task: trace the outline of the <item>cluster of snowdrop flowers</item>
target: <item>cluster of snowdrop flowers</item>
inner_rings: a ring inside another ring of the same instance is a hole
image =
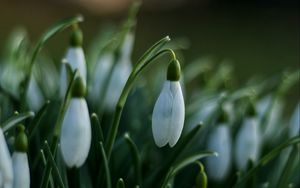
[[[228,116],[224,110],[222,110],[216,126],[213,129],[208,139],[207,148],[218,153],[218,157],[210,157],[206,159],[206,165],[207,169],[208,177],[216,181],[221,181],[225,179],[229,172],[231,165],[231,157],[232,145],[231,136],[228,119]]]
[[[87,75],[87,71],[85,57],[82,47],[83,40],[83,36],[82,32],[79,27],[76,24],[73,28],[73,31],[70,40],[70,46],[67,50],[64,61],[65,60],[71,67],[73,72],[76,68],[78,70],[79,74],[81,77],[85,86],[86,86]],[[67,72],[66,67],[63,62],[61,69],[60,80],[60,95],[62,99],[65,95],[67,89],[68,83]]]
[[[2,129],[0,129],[0,188],[18,188],[20,187],[25,188],[30,188],[30,173],[27,154],[28,144],[27,137],[25,133],[25,128],[22,124],[17,127],[17,133],[15,141],[15,149],[11,159],[10,153],[8,149]]]
[[[181,72],[180,67],[178,60],[174,59],[170,62],[168,67],[167,74],[167,79],[164,84],[161,92],[155,104],[152,117],[152,128],[154,140],[158,147],[162,147],[168,144],[171,148],[175,145],[179,139],[183,128],[185,116],[185,110],[184,99],[182,93],[181,87],[179,81]]]
[[[134,31],[129,31],[125,36],[119,52],[119,56],[115,57],[114,53],[110,51],[104,51],[100,57],[93,71],[92,78],[91,86],[89,89],[89,98],[93,103],[97,103],[99,96],[105,97],[105,103],[103,104],[108,111],[112,111],[115,107],[132,69],[131,57],[134,41]],[[104,88],[105,84],[107,84],[107,88]],[[108,81],[108,83],[105,82]]]
[[[235,142],[235,151],[234,153],[237,167],[241,170],[246,170],[248,162],[251,161],[255,163],[258,160],[260,152],[261,135],[260,135],[258,118],[257,117],[256,110],[253,104],[252,105],[251,101],[245,115],[246,116],[238,132]]]
[[[79,76],[75,78],[74,85],[72,91],[72,97],[70,103],[63,120],[60,140],[61,146],[61,150],[63,158],[67,166],[71,168],[74,167],[79,167],[83,165],[87,158],[90,149],[91,141],[91,126],[88,108],[86,101],[84,97],[86,92],[86,88],[83,79]]]

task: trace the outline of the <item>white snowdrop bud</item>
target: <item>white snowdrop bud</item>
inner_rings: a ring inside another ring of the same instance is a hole
[[[299,105],[297,105],[293,114],[290,120],[289,135],[290,138],[296,136],[300,134],[299,132],[300,130],[300,103],[297,104]]]
[[[82,35],[81,31],[77,26],[73,31],[70,42],[71,44],[66,53],[65,58],[66,62],[69,63],[73,71],[78,68],[79,75],[83,78],[83,82],[86,86],[87,75],[87,71],[85,57],[82,47]],[[67,89],[68,82],[67,77],[67,73],[64,65],[62,64],[61,70],[60,81],[60,96],[63,98]]]
[[[259,156],[260,148],[260,135],[257,118],[254,116],[250,117],[246,117],[237,135],[235,142],[235,159],[237,167],[241,170],[245,170],[247,166],[248,161],[251,160],[254,162],[256,162]]]
[[[0,127],[0,187],[7,188],[12,188],[13,184],[13,169],[11,157],[8,149],[2,129]]]
[[[75,81],[74,86],[74,90],[73,88],[72,95],[73,95],[63,121],[60,140],[61,144],[61,150],[63,158],[67,166],[71,168],[74,167],[79,167],[83,165],[87,158],[90,149],[91,141],[91,126],[88,108],[86,101],[83,97],[85,93],[85,88],[79,76]]]
[[[30,173],[28,161],[27,152],[26,154],[28,147],[28,142],[26,134],[24,133],[25,127],[21,125],[17,127],[17,132],[18,132],[15,143],[15,152],[14,152],[12,157],[13,169],[14,178],[13,185],[14,188],[18,188],[20,187],[25,188],[29,188],[30,186]]]
[[[31,76],[29,83],[28,89],[26,95],[26,101],[28,105],[29,109],[33,110],[34,111],[38,111],[40,109],[44,102],[44,98],[41,90],[34,76]]]
[[[132,70],[131,56],[132,48],[133,50],[134,38],[134,34],[130,31],[125,37],[124,41],[121,47],[120,56],[113,69],[110,82],[109,83],[107,90],[106,100],[106,104],[105,105],[109,111],[110,111],[114,110],[120,96],[123,89]]]
[[[185,113],[184,99],[182,93],[181,87],[179,82],[180,74],[180,66],[178,60],[173,60],[170,64],[168,68],[167,81],[165,81],[163,88],[158,99],[155,104],[152,117],[152,129],[155,143],[159,147],[163,147],[168,143],[170,147],[173,147],[178,141],[182,131],[184,123]]]
[[[230,169],[231,163],[231,149],[232,145],[230,131],[228,126],[226,123],[222,123],[212,129],[214,130],[212,132],[209,136],[208,141],[208,149],[212,151],[214,151],[218,153],[218,157],[208,157],[206,160],[206,167],[208,175],[209,178],[214,180],[217,181],[222,181],[227,175]]]

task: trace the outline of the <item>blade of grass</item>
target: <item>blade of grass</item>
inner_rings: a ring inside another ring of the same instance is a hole
[[[22,121],[28,118],[30,118],[34,116],[35,115],[34,112],[28,111],[30,112],[21,113],[14,116],[10,118],[6,121],[3,123],[1,127],[2,127],[3,132],[5,132],[12,128]]]
[[[294,163],[297,157],[297,153],[299,155],[297,146],[294,146],[289,156],[288,160],[284,169],[277,184],[277,188],[288,187],[289,179],[289,178],[291,175]]]
[[[65,185],[64,184],[58,168],[54,159],[53,155],[52,155],[50,147],[47,141],[45,141],[45,150],[49,160],[46,162],[50,162],[51,164],[52,169],[54,170],[55,176],[58,182],[59,187],[64,188],[65,188]]]
[[[165,178],[163,182],[162,187],[165,187],[168,182],[181,170],[187,166],[194,163],[198,160],[205,157],[213,156],[217,156],[218,154],[215,152],[207,151],[203,151],[188,157],[178,162],[171,168],[170,168],[169,172]]]
[[[49,99],[48,101],[45,102],[45,103],[38,112],[28,127],[29,140],[31,140],[35,133],[42,119],[46,113],[50,103]]]
[[[142,186],[142,180],[141,163],[141,158],[137,147],[133,140],[131,138],[129,134],[130,133],[125,133],[124,136],[124,138],[129,147],[129,148],[131,152],[130,152],[132,156],[134,162],[136,177],[137,181],[137,185]]]
[[[104,143],[100,142],[101,155],[102,155],[104,167],[106,176],[106,186],[107,188],[111,188],[111,180],[109,167],[108,162],[107,155],[106,157],[105,151],[103,145],[103,144]]]
[[[117,186],[115,187],[120,188],[125,188],[125,184],[123,179],[121,178],[120,178],[117,183]]]

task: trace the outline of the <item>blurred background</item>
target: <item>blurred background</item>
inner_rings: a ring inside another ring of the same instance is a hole
[[[196,58],[204,56],[213,56],[217,61],[225,59],[232,62],[240,80],[247,80],[251,75],[256,74],[270,75],[279,72],[288,67],[293,68],[299,67],[299,5],[297,0],[189,0],[145,0],[138,16],[137,35],[133,58],[133,63],[150,45],[167,34],[172,38],[184,41],[184,48],[183,52],[184,62],[188,63]],[[1,0],[0,10],[1,14],[0,19],[1,26],[0,33],[0,48],[2,48],[5,41],[11,31],[16,27],[21,26],[26,28],[32,41],[36,41],[41,34],[53,23],[65,17],[80,13],[84,15],[86,21],[81,25],[85,35],[85,47],[93,39],[104,24],[111,23],[119,24],[126,18],[127,10],[130,5],[131,0],[28,0],[24,1],[12,0]],[[65,52],[69,37],[65,31],[50,42],[47,49],[52,56],[59,60]]]

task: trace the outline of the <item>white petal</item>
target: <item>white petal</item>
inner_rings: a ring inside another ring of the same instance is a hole
[[[13,187],[16,188],[21,188],[19,187],[25,188],[29,188],[30,186],[30,173],[29,168],[27,155],[26,153],[18,152],[14,152],[12,157],[13,163],[14,180]]]
[[[38,111],[41,107],[43,105],[44,99],[43,95],[40,88],[39,87],[37,83],[35,78],[32,75],[31,78],[29,82],[29,86],[27,91],[26,98],[28,105],[31,110]]]
[[[91,87],[89,89],[89,93],[88,91],[89,97],[89,98],[93,103],[97,103],[99,99],[101,92],[105,92],[103,90],[104,84],[107,78],[111,68],[113,64],[113,55],[112,53],[108,53],[103,55],[102,55],[95,66],[95,69],[93,70]]]
[[[78,69],[79,74],[80,74],[83,79],[84,83],[86,83],[87,73],[86,67],[86,63],[84,53],[81,47],[70,47],[67,51],[66,56],[65,56],[67,61],[71,66],[73,70]]]
[[[216,126],[210,135],[208,139],[208,149],[212,151],[216,151],[219,155],[216,157],[208,157],[206,160],[207,169],[208,177],[217,181],[220,181],[224,179],[228,173],[230,168],[231,162],[231,138],[229,129],[228,125],[222,125]]]
[[[300,130],[300,104],[299,102],[292,116],[290,121],[289,134],[290,138],[296,136],[300,134],[299,132]]]
[[[86,64],[85,59],[84,53],[81,47],[69,47],[67,51],[65,56],[65,60],[66,58],[68,65],[69,63],[73,71],[77,68],[80,75],[83,80],[84,84],[86,84],[87,76]],[[60,96],[63,98],[66,92],[68,84],[67,75],[66,69],[64,64],[62,63],[61,67],[60,78]]]
[[[184,99],[182,93],[181,87],[179,82],[170,82],[170,90],[173,97],[172,113],[171,121],[169,127],[170,125],[169,143],[170,147],[173,147],[177,142],[178,141],[182,131],[184,123],[185,113]]]
[[[4,183],[4,187],[12,187],[13,179],[13,171],[12,162],[9,151],[7,147],[6,141],[1,128],[0,129],[0,169],[2,176],[2,183]]]
[[[131,32],[129,32],[125,37],[124,41],[122,45],[122,48],[121,59],[130,59],[130,56],[132,52],[134,41],[134,34]]]
[[[155,104],[152,116],[152,130],[155,142],[158,147],[162,147],[166,145],[167,144],[169,140],[170,128],[170,123],[172,116],[172,112],[173,100],[172,95],[170,89],[170,82],[166,81],[168,82],[165,82],[162,90]]]
[[[130,74],[132,69],[131,62],[127,59],[120,59],[120,62],[117,62],[112,73],[111,79],[108,86],[106,98],[106,106],[110,111],[114,109],[120,96],[123,89]]]
[[[235,146],[235,157],[238,168],[241,169],[245,170],[248,161],[251,160],[255,162],[258,159],[259,155],[260,140],[258,123],[256,118],[246,118],[242,126],[237,135]]]
[[[91,141],[91,127],[88,109],[85,99],[79,98],[74,98],[70,100],[70,105],[66,113],[65,117],[63,121],[61,136],[61,145],[62,155],[64,160],[68,167],[74,167],[74,166],[78,167],[82,165],[85,161],[88,155],[90,147]]]

